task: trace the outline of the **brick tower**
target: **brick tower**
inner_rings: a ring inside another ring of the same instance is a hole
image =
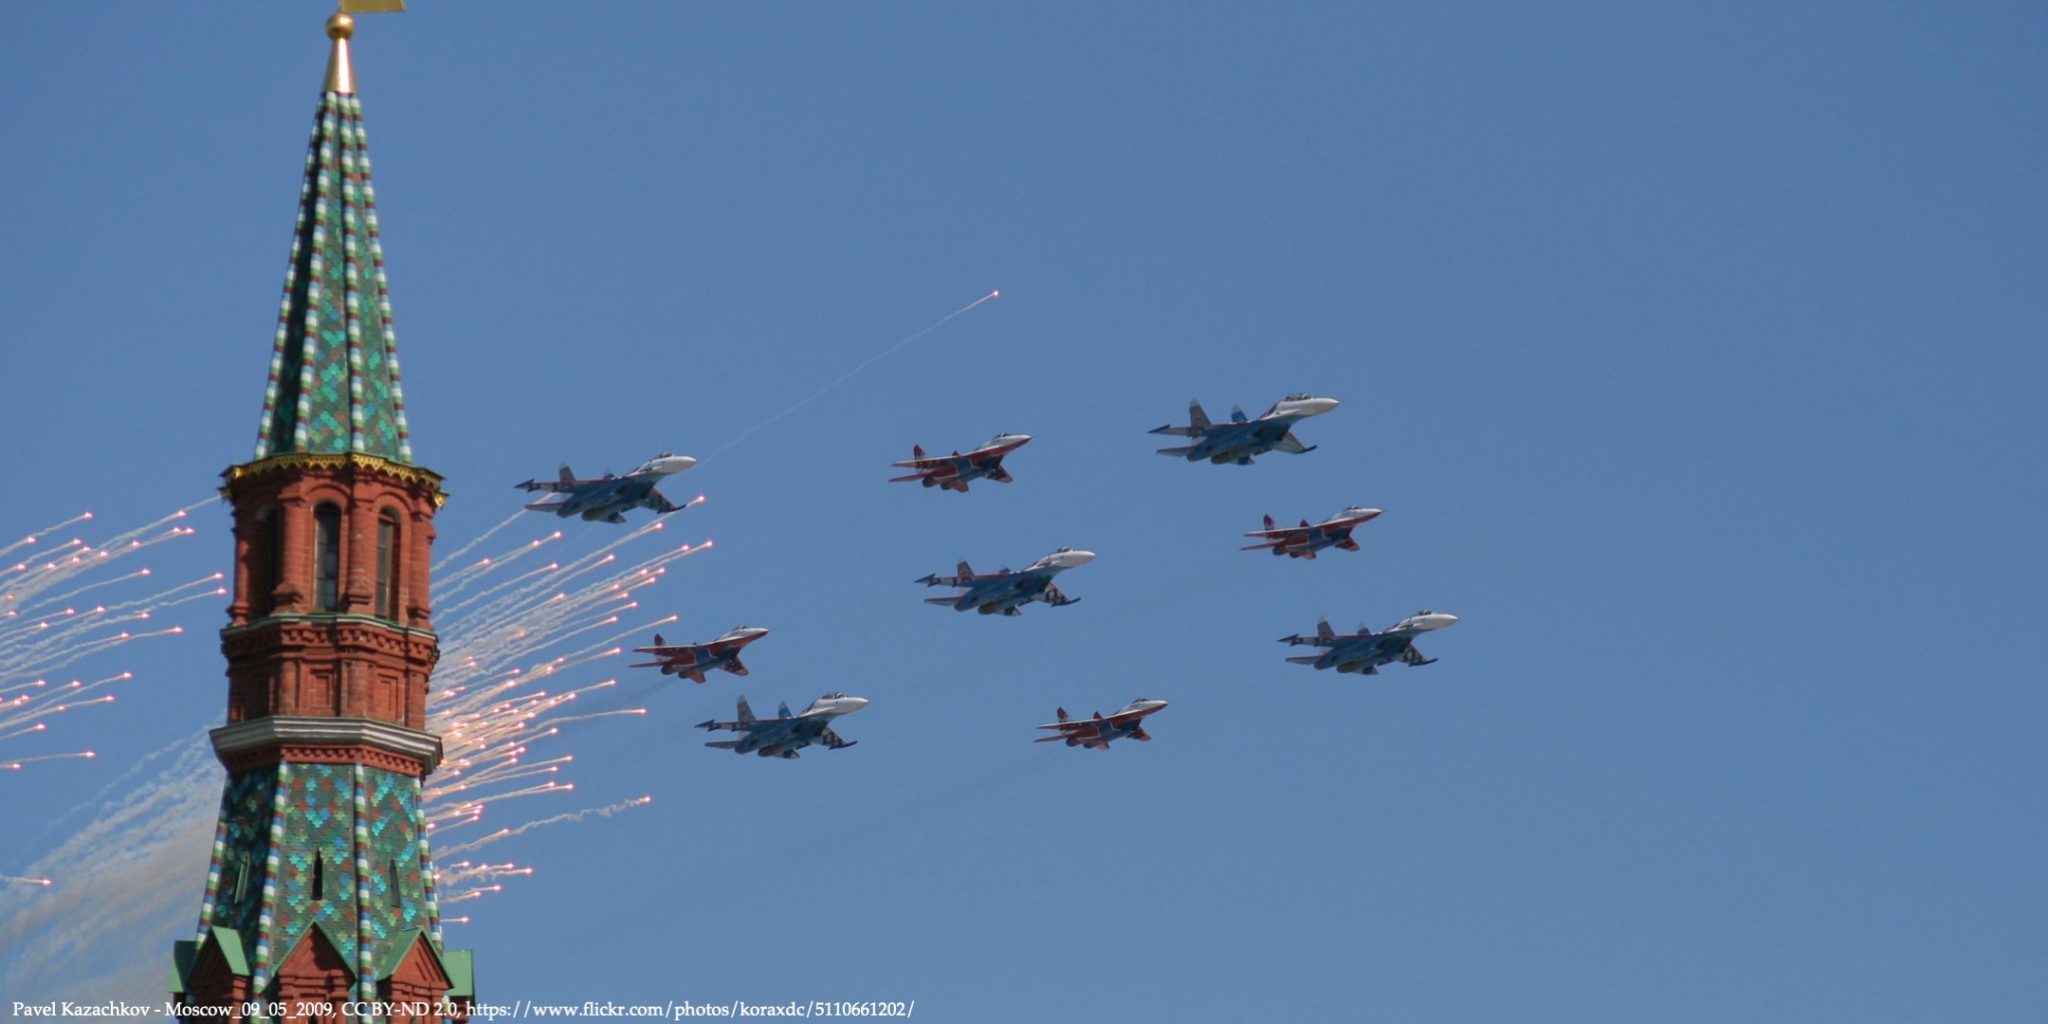
[[[301,1001],[340,1007],[349,1002],[467,1003],[473,993],[470,955],[443,948],[421,786],[440,759],[442,744],[427,728],[426,701],[439,646],[430,621],[429,568],[434,513],[444,499],[437,474],[412,464],[366,141],[348,48],[354,20],[339,13],[329,20],[330,62],[312,133],[254,458],[223,472],[235,539],[234,587],[222,640],[229,682],[227,724],[210,734],[227,776],[196,938],[174,948],[173,992],[190,1006],[282,1002],[289,1020]],[[437,1014],[392,1013],[390,1021],[438,1020]]]

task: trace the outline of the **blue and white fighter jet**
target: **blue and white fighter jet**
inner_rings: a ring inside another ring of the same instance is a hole
[[[1309,645],[1327,649],[1319,654],[1286,658],[1291,663],[1312,665],[1318,670],[1334,668],[1341,673],[1378,674],[1378,666],[1398,661],[1411,666],[1428,665],[1436,660],[1423,657],[1411,640],[1420,633],[1445,628],[1459,621],[1455,615],[1424,610],[1397,623],[1384,632],[1374,633],[1368,626],[1360,625],[1358,634],[1336,635],[1327,620],[1319,621],[1316,636],[1293,635],[1279,640],[1290,645]]]
[[[1018,572],[1007,568],[991,574],[975,574],[967,562],[961,561],[954,576],[928,575],[915,581],[929,586],[966,587],[962,594],[926,599],[926,604],[951,605],[957,612],[975,608],[982,614],[1021,615],[1020,606],[1035,601],[1060,606],[1077,603],[1079,599],[1067,597],[1052,584],[1052,577],[1065,570],[1085,564],[1096,557],[1093,552],[1061,547]]]
[[[1192,462],[1206,459],[1214,464],[1232,463],[1250,465],[1254,456],[1275,450],[1296,454],[1313,450],[1313,446],[1305,445],[1291,433],[1291,427],[1302,419],[1328,412],[1341,404],[1335,399],[1298,393],[1288,395],[1256,419],[1249,419],[1240,407],[1233,407],[1230,420],[1222,424],[1212,423],[1197,400],[1190,403],[1190,425],[1177,427],[1168,425],[1153,429],[1150,433],[1182,436],[1198,440],[1192,445],[1158,449],[1158,454],[1183,457]]]
[[[528,510],[552,512],[560,517],[580,516],[585,521],[625,522],[624,512],[643,506],[663,515],[689,506],[674,504],[654,489],[661,478],[690,469],[697,462],[696,458],[664,452],[621,477],[610,472],[596,479],[577,479],[567,464],[562,464],[556,481],[529,480],[515,486],[524,491],[551,491],[546,497],[525,506]]]
[[[800,714],[792,715],[786,703],[780,704],[777,718],[759,719],[754,716],[745,697],[740,697],[737,706],[737,719],[733,721],[709,721],[699,724],[699,729],[732,731],[745,734],[737,740],[706,742],[708,747],[733,750],[737,754],[754,753],[761,757],[798,758],[800,749],[817,743],[834,750],[856,745],[835,733],[829,724],[833,718],[860,710],[868,705],[868,699],[830,691],[814,701]]]

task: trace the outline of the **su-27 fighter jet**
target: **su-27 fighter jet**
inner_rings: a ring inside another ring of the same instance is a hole
[[[1248,419],[1240,407],[1233,407],[1229,423],[1216,424],[1211,422],[1198,401],[1190,402],[1190,425],[1182,427],[1168,425],[1153,429],[1150,433],[1182,436],[1198,440],[1193,445],[1158,449],[1159,454],[1184,457],[1189,461],[1207,460],[1215,464],[1234,463],[1248,466],[1255,456],[1274,450],[1297,454],[1313,450],[1291,434],[1291,428],[1298,420],[1328,412],[1340,405],[1339,400],[1298,393],[1288,395],[1257,419]]]
[[[869,703],[867,699],[830,691],[812,702],[802,713],[792,716],[786,703],[781,704],[776,719],[759,719],[754,716],[744,695],[738,699],[737,719],[733,721],[709,721],[699,724],[699,728],[744,733],[740,739],[706,742],[708,747],[733,750],[737,754],[754,753],[762,757],[797,758],[799,749],[816,743],[835,750],[856,745],[841,738],[830,726],[831,719],[863,709]]]
[[[1272,554],[1314,560],[1317,551],[1332,547],[1348,551],[1358,551],[1360,546],[1351,538],[1353,528],[1382,514],[1381,509],[1350,506],[1322,523],[1312,525],[1304,517],[1298,527],[1277,527],[1270,514],[1264,518],[1265,530],[1247,532],[1244,536],[1260,538],[1260,543],[1244,547],[1240,550],[1269,550]]]
[[[698,462],[695,458],[664,452],[622,477],[609,472],[597,479],[577,479],[566,463],[561,466],[558,480],[552,481],[529,480],[515,486],[526,491],[549,491],[548,496],[524,507],[530,510],[552,512],[561,517],[579,516],[586,521],[625,522],[624,512],[643,506],[663,515],[688,506],[674,504],[654,489],[661,478],[689,469]]]
[[[660,660],[633,664],[628,667],[657,667],[665,675],[681,675],[701,684],[706,682],[705,671],[719,669],[740,676],[748,676],[748,670],[739,657],[742,648],[768,633],[768,629],[761,627],[739,626],[713,640],[700,644],[667,645],[659,633],[655,634],[653,646],[633,649],[635,653],[652,654]]]
[[[1398,661],[1411,666],[1428,665],[1437,659],[1425,659],[1411,641],[1420,633],[1449,627],[1459,621],[1455,615],[1424,610],[1399,622],[1384,632],[1374,634],[1368,626],[1360,625],[1358,634],[1336,635],[1327,620],[1319,621],[1316,636],[1291,635],[1279,641],[1292,645],[1309,645],[1328,649],[1319,654],[1286,658],[1291,663],[1312,665],[1318,670],[1334,668],[1341,673],[1378,674],[1378,666]]]
[[[1107,750],[1113,740],[1126,738],[1139,741],[1149,741],[1152,737],[1143,729],[1142,718],[1166,707],[1169,702],[1141,697],[1105,718],[1099,711],[1090,719],[1072,719],[1063,707],[1057,709],[1058,722],[1039,726],[1040,729],[1059,730],[1056,735],[1038,738],[1035,742],[1051,742],[1063,740],[1069,746]]]
[[[1002,466],[1002,460],[1007,454],[1032,440],[1029,435],[1001,433],[980,447],[964,454],[956,450],[949,456],[927,456],[921,446],[913,446],[914,459],[891,464],[915,470],[912,474],[891,478],[890,482],[920,481],[925,488],[936,487],[966,494],[970,480],[985,478],[1001,483],[1010,483],[1014,479]]]
[[[1062,571],[1087,563],[1096,557],[1093,552],[1061,547],[1021,571],[1005,568],[995,573],[976,575],[965,560],[958,563],[956,576],[928,575],[916,581],[931,586],[964,587],[966,591],[952,596],[926,599],[926,603],[952,606],[957,612],[975,608],[982,614],[1021,615],[1020,606],[1035,601],[1060,606],[1077,603],[1079,599],[1067,597],[1051,584],[1052,577]]]

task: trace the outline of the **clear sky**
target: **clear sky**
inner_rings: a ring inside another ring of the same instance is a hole
[[[574,683],[620,678],[577,709],[649,708],[563,730],[575,791],[508,800],[468,834],[649,795],[649,805],[520,834],[478,852],[535,870],[450,910],[486,1001],[914,999],[929,1019],[1842,1021],[2039,1020],[2047,912],[2041,635],[2048,316],[2048,17],[2037,4],[1410,5],[418,3],[406,16],[365,18],[355,41],[417,460],[448,477],[439,550],[449,554],[507,518],[526,477],[633,465],[664,448],[710,458],[666,489],[709,498],[669,527],[715,548],[674,564],[637,611],[677,639],[766,624],[747,679],[660,683],[615,658],[575,669]],[[0,33],[0,353],[8,538],[92,509],[94,542],[209,496],[222,467],[250,458],[324,42],[320,4],[29,4]],[[220,772],[193,738],[225,713],[215,603],[164,612],[187,632],[114,647],[62,672],[138,676],[0,756],[97,750],[0,774],[0,876],[52,877],[53,887],[0,882],[0,998],[160,998],[171,943],[194,925]],[[1345,402],[1299,431],[1318,451],[1223,468],[1156,457],[1146,428],[1306,389]],[[927,606],[913,579],[956,562],[1021,565],[1063,543],[1101,554],[1060,581],[1082,604],[993,620]],[[834,689],[873,699],[839,729],[859,746],[776,763],[706,749],[691,723]],[[1440,663],[1361,679],[1288,665],[1275,638],[1330,620],[1381,626],[1425,606],[1463,617],[1425,645]],[[1037,437],[1009,461],[1017,482],[956,496],[885,483],[891,459],[974,444],[1003,429]],[[1295,562],[1235,550],[1262,515],[1320,518],[1352,502],[1386,508],[1353,553]],[[1168,699],[1147,743],[1096,754],[1029,742],[1056,707],[1108,711],[1139,695]],[[209,504],[149,564],[166,581],[228,568],[227,515]],[[993,288],[1003,293],[730,447],[735,438]],[[535,514],[474,551],[504,552],[555,528]],[[590,551],[620,529],[572,522],[563,549]]]

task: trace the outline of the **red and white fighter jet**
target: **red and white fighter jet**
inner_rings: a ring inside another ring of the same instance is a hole
[[[1247,537],[1259,538],[1259,543],[1245,547],[1240,550],[1269,550],[1273,554],[1314,560],[1317,550],[1333,547],[1349,551],[1359,551],[1359,545],[1350,537],[1353,528],[1382,514],[1381,509],[1351,506],[1319,524],[1310,524],[1304,517],[1298,527],[1277,527],[1271,515],[1264,516],[1265,529],[1246,533]]]
[[[982,446],[964,454],[956,450],[949,456],[926,456],[921,446],[913,446],[914,459],[891,463],[895,466],[914,469],[910,475],[891,478],[890,482],[921,481],[923,487],[934,487],[966,493],[971,480],[985,478],[1001,483],[1010,483],[1014,479],[1001,465],[1003,457],[1032,439],[1029,435],[1000,433]]]
[[[1040,738],[1034,742],[1051,742],[1063,740],[1069,746],[1107,750],[1112,740],[1125,738],[1147,742],[1152,738],[1143,728],[1141,719],[1166,707],[1167,701],[1140,697],[1111,715],[1105,716],[1098,712],[1090,719],[1073,719],[1063,707],[1057,710],[1058,721],[1037,728],[1057,730],[1059,734]]]

